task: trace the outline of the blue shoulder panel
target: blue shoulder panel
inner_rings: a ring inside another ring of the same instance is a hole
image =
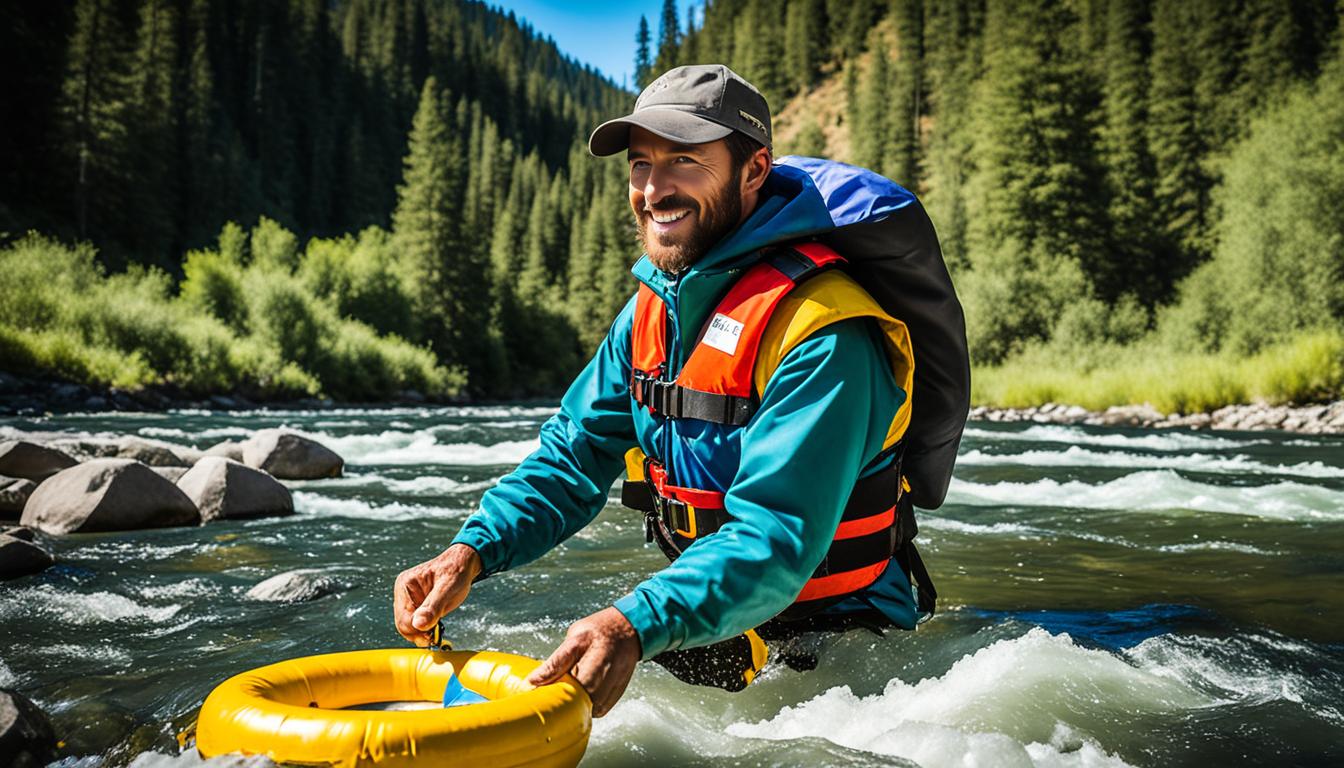
[[[775,171],[792,177],[815,189],[822,199],[835,228],[863,221],[880,219],[914,202],[916,196],[895,182],[867,169],[830,160],[790,155],[775,159]]]

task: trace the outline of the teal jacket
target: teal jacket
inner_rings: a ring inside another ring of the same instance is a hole
[[[541,427],[539,449],[491,489],[454,539],[479,551],[485,575],[514,568],[538,558],[589,523],[604,508],[611,485],[624,470],[624,454],[635,445],[667,466],[674,484],[722,491],[732,520],[713,535],[698,540],[673,563],[648,578],[614,603],[637,630],[645,660],[666,650],[707,645],[740,633],[772,618],[790,604],[825,555],[855,480],[884,466],[878,459],[888,427],[907,395],[896,384],[880,340],[867,318],[844,320],[820,330],[786,354],[762,395],[758,411],[744,428],[689,419],[665,420],[637,407],[629,392],[634,299],[619,313],[600,349],[564,395],[559,412]],[[632,271],[666,303],[674,329],[668,335],[668,368],[675,377],[707,317],[734,280],[759,257],[760,247],[827,231],[838,224],[825,176],[783,163],[775,165],[754,212],[698,262],[677,277],[660,272],[643,256]],[[908,580],[893,561],[876,585],[827,610],[838,612],[878,609],[896,626],[913,629],[917,615]],[[858,212],[876,216],[905,202],[894,193]],[[641,527],[632,514],[632,534]]]

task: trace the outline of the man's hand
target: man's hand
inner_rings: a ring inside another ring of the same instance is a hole
[[[482,569],[480,557],[476,550],[464,544],[455,544],[433,559],[402,572],[396,580],[394,590],[394,622],[399,633],[408,640],[422,647],[430,643],[429,632],[441,617],[460,606],[467,596],[472,582]]]
[[[571,671],[588,693],[593,704],[593,716],[601,717],[608,713],[625,691],[641,655],[641,645],[636,631],[623,614],[612,606],[570,625],[565,641],[528,678],[529,683],[539,686],[555,682]]]

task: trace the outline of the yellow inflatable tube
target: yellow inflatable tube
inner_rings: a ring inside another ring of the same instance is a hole
[[[270,665],[227,679],[206,698],[197,721],[196,748],[204,758],[236,752],[266,756],[277,762],[343,766],[477,765],[487,768],[514,766],[575,766],[584,754],[591,730],[591,703],[585,690],[570,675],[554,684],[533,689],[524,679],[540,664],[537,660],[506,653],[457,651],[438,652],[409,648],[350,652],[299,658]],[[350,706],[389,701],[439,701],[454,669],[463,685],[491,701],[467,706],[406,711],[347,710]]]

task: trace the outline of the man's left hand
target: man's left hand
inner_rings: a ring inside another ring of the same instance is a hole
[[[601,717],[608,713],[624,693],[641,655],[641,645],[636,631],[623,614],[613,606],[575,622],[570,626],[565,641],[528,678],[529,683],[539,686],[555,682],[571,671],[588,693],[593,705],[593,716]]]

